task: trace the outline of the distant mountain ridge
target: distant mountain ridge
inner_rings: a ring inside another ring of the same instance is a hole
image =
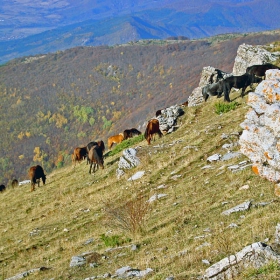
[[[143,39],[162,39],[172,36],[184,36],[193,39],[202,38],[224,33],[241,32],[255,32],[280,28],[280,22],[277,18],[280,10],[280,1],[276,0],[249,0],[243,1],[223,0],[173,1],[169,0],[161,1],[133,1],[129,0],[121,1],[83,1],[75,2],[71,0],[60,2],[49,0],[43,2],[39,1],[34,1],[21,4],[10,1],[4,0],[4,4],[0,9],[1,13],[0,20],[0,64],[18,57],[53,52],[77,46],[115,45]]]

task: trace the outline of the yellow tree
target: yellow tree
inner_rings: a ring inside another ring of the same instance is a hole
[[[43,162],[45,157],[46,159],[47,155],[44,151],[39,148],[41,147],[35,147],[34,150],[34,155],[33,160],[34,162],[38,161],[36,162],[41,162],[41,163],[43,167]]]

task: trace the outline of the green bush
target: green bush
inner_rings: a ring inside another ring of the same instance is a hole
[[[240,104],[237,102],[232,102],[230,103],[216,103],[215,106],[215,113],[219,115],[223,113],[227,113],[228,112],[236,109]]]

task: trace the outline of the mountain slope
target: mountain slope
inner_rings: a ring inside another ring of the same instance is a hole
[[[75,48],[47,55],[18,59],[0,67],[0,92],[1,96],[0,117],[2,131],[0,155],[1,159],[0,172],[1,182],[6,184],[15,177],[21,180],[26,179],[28,167],[37,163],[36,158],[42,159],[45,168],[48,172],[69,162],[71,153],[75,147],[86,144],[91,141],[101,139],[106,143],[108,137],[134,127],[143,132],[145,126],[145,122],[154,116],[157,110],[176,104],[181,104],[187,100],[192,91],[198,84],[202,68],[209,65],[231,73],[237,49],[240,44],[247,43],[256,45],[270,43],[280,39],[279,31],[262,34],[241,35],[229,40],[219,36],[208,41],[204,40],[198,41],[141,41],[137,44],[112,47],[85,47]]]
[[[21,272],[40,267],[47,268],[30,274],[27,279],[84,279],[109,273],[114,276],[117,269],[126,266],[141,270],[150,268],[154,271],[146,278],[156,280],[172,276],[179,280],[188,279],[196,279],[203,274],[207,267],[205,259],[212,264],[227,256],[234,254],[245,246],[257,241],[269,240],[269,244],[273,243],[275,227],[278,222],[279,199],[274,196],[272,184],[254,174],[250,167],[238,172],[232,172],[227,167],[247,160],[245,156],[236,157],[230,160],[211,163],[206,161],[207,157],[216,153],[227,154],[226,150],[222,148],[224,144],[236,144],[241,130],[240,125],[248,109],[244,100],[237,91],[231,97],[240,104],[235,110],[219,115],[215,113],[216,98],[211,98],[206,104],[193,108],[185,108],[185,114],[179,120],[179,127],[175,132],[158,139],[150,146],[144,141],[137,144],[137,155],[141,161],[141,165],[132,170],[127,170],[126,175],[119,180],[116,179],[117,163],[121,153],[105,158],[105,170],[99,170],[93,175],[88,174],[89,166],[84,162],[75,168],[68,165],[47,175],[47,184],[31,193],[29,184],[10,190],[0,194],[1,228],[0,243],[1,248],[0,263],[2,264],[1,277],[5,279]],[[279,274],[279,266],[271,264],[265,269],[244,271],[236,280],[247,279],[255,275],[264,279],[276,279]],[[255,205],[248,211],[227,216],[220,214],[225,210],[249,200]],[[124,227],[133,213],[133,209],[140,211],[144,221],[134,234],[131,227]],[[86,265],[79,267],[69,267],[72,257],[88,252]],[[137,171],[146,171],[141,179],[134,181],[126,180]],[[146,201],[154,195],[162,194],[166,196],[149,204],[148,210]],[[271,202],[265,206],[256,206],[263,202]],[[239,189],[248,184],[249,190]],[[238,152],[238,145],[231,151]],[[125,222],[117,223],[123,217]],[[132,250],[132,245],[136,245],[136,250]]]

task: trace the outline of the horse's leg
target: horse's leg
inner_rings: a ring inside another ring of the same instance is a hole
[[[90,164],[89,174],[91,174],[92,162]]]

